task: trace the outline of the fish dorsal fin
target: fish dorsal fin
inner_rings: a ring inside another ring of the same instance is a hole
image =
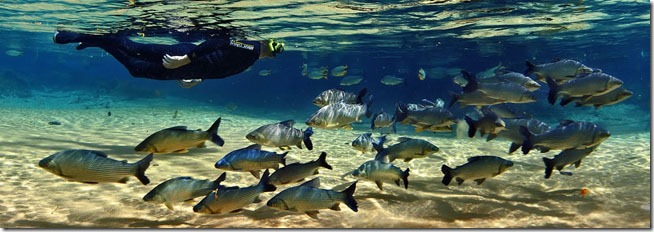
[[[293,126],[295,123],[295,121],[291,119],[292,120],[288,120],[279,122],[279,124],[281,124],[289,127],[293,127]]]
[[[472,156],[474,157],[470,157],[466,160],[469,162],[474,162],[479,160],[483,158],[484,157],[486,156]]]
[[[368,133],[364,133],[363,135],[369,137],[373,136],[372,135],[372,133],[370,132],[366,132]]]
[[[90,153],[92,153],[98,156],[104,157],[106,158],[109,156],[105,153],[100,151],[90,151]]]
[[[244,148],[247,149],[252,149],[261,150],[262,146],[259,144],[254,144],[250,145]]]
[[[576,121],[566,119],[559,122],[560,126],[566,126],[575,122]]]
[[[405,142],[411,140],[412,140],[412,138],[406,137],[400,137],[396,139],[401,143],[401,142]]]
[[[319,188],[320,186],[320,182],[319,177],[317,177],[304,183],[299,186],[304,187]]]
[[[165,130],[181,130],[185,131],[187,130],[187,126],[176,126],[172,127],[164,129]]]

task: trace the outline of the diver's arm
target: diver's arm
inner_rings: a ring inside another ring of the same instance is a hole
[[[165,54],[162,60],[163,67],[170,69],[174,69],[188,64],[193,60],[201,59],[200,58],[211,54],[211,55],[215,57],[208,58],[212,61],[216,61],[216,58],[221,58],[215,55],[222,55],[222,52],[216,52],[223,47],[229,46],[229,39],[209,39],[200,44],[189,53],[181,56],[172,56]]]

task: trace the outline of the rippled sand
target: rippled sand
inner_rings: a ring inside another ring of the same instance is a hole
[[[583,161],[578,169],[566,167],[565,171],[572,171],[574,176],[564,176],[555,172],[551,179],[544,179],[543,156],[553,157],[557,152],[506,155],[510,143],[504,140],[458,139],[424,133],[411,137],[425,139],[440,147],[441,151],[430,157],[409,162],[395,161],[394,165],[411,169],[408,191],[387,182],[381,192],[372,181],[359,181],[355,194],[360,210],[356,213],[342,205],[342,211],[321,210],[318,220],[299,214],[278,211],[265,207],[265,201],[286,187],[281,187],[273,193],[262,193],[262,203],[252,204],[240,213],[224,215],[203,215],[192,212],[193,202],[175,204],[176,211],[169,211],[164,205],[146,203],[140,199],[159,183],[176,176],[215,179],[221,172],[212,165],[229,151],[249,145],[244,135],[261,125],[288,119],[281,115],[255,115],[200,103],[169,99],[112,102],[110,109],[90,102],[74,101],[74,97],[38,95],[34,98],[5,101],[0,105],[1,123],[0,152],[0,193],[1,227],[54,228],[82,227],[105,228],[214,228],[235,227],[278,228],[551,228],[650,228],[650,136],[649,132],[614,135]],[[111,158],[133,162],[144,157],[131,151],[133,147],[154,131],[177,125],[187,125],[191,129],[201,128],[205,131],[218,116],[224,118],[218,132],[226,141],[223,148],[210,143],[206,149],[192,149],[187,154],[158,154],[145,174],[153,181],[148,185],[141,185],[135,177],[126,184],[88,184],[69,182],[38,167],[39,160],[56,152],[67,149],[92,149],[106,152]],[[324,130],[316,129],[312,138],[315,147],[314,151],[292,148],[287,163],[315,160],[322,150],[328,153],[327,160],[334,170],[321,169],[320,177],[323,188],[343,189],[356,179],[339,177],[371,158],[373,154],[361,154],[350,147],[349,143],[362,131]],[[440,165],[457,166],[463,164],[468,157],[478,155],[497,155],[514,161],[516,165],[505,173],[478,185],[471,181],[459,186],[441,184]],[[229,172],[225,184],[230,185],[249,186],[258,182],[250,173]],[[304,128],[304,118],[295,118],[297,128]],[[590,189],[590,194],[584,197],[579,194],[582,188]],[[393,144],[398,135],[392,135],[389,144]],[[47,125],[56,120],[62,125]],[[179,117],[172,118],[176,109]],[[50,109],[54,104],[62,107]]]

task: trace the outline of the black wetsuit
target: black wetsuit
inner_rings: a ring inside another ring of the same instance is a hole
[[[238,41],[226,38],[211,38],[198,45],[190,43],[181,43],[172,45],[152,44],[143,44],[132,41],[126,37],[118,36],[111,36],[81,35],[77,39],[66,42],[82,42],[82,47],[98,47],[103,49],[113,56],[126,67],[132,76],[163,80],[198,79],[215,79],[224,78],[242,72],[255,63],[259,59],[261,42],[257,41]],[[166,69],[161,62],[165,54],[175,56],[188,55],[191,61],[189,64],[173,69]]]

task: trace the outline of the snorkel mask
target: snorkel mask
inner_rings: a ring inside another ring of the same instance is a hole
[[[271,38],[271,39],[268,40],[268,47],[271,52],[273,56],[277,56],[275,55],[284,51],[284,43],[282,42],[278,42]]]

